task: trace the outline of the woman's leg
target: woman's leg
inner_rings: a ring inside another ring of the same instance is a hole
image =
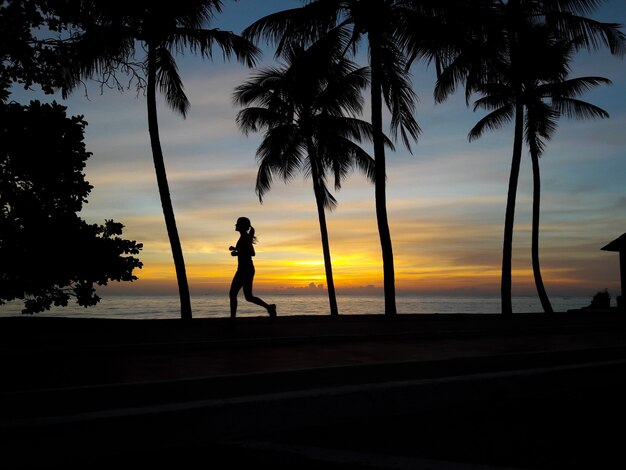
[[[255,272],[256,271],[253,270],[245,272],[243,282],[243,287],[245,299],[250,302],[263,307],[269,312],[272,317],[276,315],[276,307],[274,304],[270,305],[265,302],[261,299],[254,296],[252,292],[253,280]]]
[[[243,286],[243,277],[239,271],[237,271],[234,276],[232,281],[230,290],[229,294],[230,302],[230,312],[231,318],[236,318],[236,312],[238,304],[237,300],[237,296],[239,291]]]

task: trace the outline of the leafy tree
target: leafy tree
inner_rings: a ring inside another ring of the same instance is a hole
[[[237,59],[249,66],[253,66],[259,51],[250,42],[231,32],[204,28],[222,9],[222,0],[191,0],[174,3],[156,2],[152,0],[135,0],[131,2],[119,0],[88,0],[80,3],[80,9],[73,9],[71,3],[69,10],[63,12],[63,17],[72,17],[80,32],[75,38],[72,48],[72,61],[66,71],[66,81],[63,89],[64,97],[77,87],[83,78],[94,78],[99,77],[101,81],[117,83],[116,74],[118,70],[136,78],[140,87],[146,86],[147,98],[148,126],[159,192],[176,271],[181,305],[181,319],[191,320],[192,314],[189,290],[183,253],[171,199],[158,127],[156,99],[157,89],[164,94],[168,105],[184,117],[189,107],[189,102],[184,92],[182,80],[177,69],[174,54],[187,49],[211,60],[214,48],[220,49],[225,57],[235,55]],[[144,60],[136,63],[136,55],[145,52]]]
[[[399,43],[400,29],[406,25],[402,18],[408,11],[407,2],[399,0],[310,0],[305,6],[276,13],[259,20],[244,30],[244,36],[256,40],[264,37],[277,43],[277,57],[288,49],[288,44],[310,42],[322,36],[337,26],[345,27],[351,34],[350,45],[354,50],[361,39],[366,40],[371,76],[370,84],[371,100],[371,121],[373,128],[373,141],[375,164],[375,193],[377,222],[380,239],[383,264],[385,303],[385,315],[393,315],[397,313],[395,298],[395,278],[392,242],[388,222],[386,196],[386,184],[385,139],[383,131],[383,99],[391,114],[391,127],[393,138],[399,133],[405,145],[410,148],[410,142],[417,139],[420,130],[413,116],[416,98],[409,82],[407,58]]]
[[[17,299],[24,301],[24,313],[33,313],[49,309],[52,304],[66,306],[71,296],[75,297],[78,304],[86,307],[96,304],[100,299],[93,287],[105,285],[110,281],[132,281],[138,278],[132,274],[135,268],[141,268],[142,263],[132,255],[138,254],[143,245],[121,238],[123,225],[108,219],[103,225],[89,224],[77,215],[83,206],[92,187],[84,179],[83,169],[90,153],[86,151],[83,140],[86,123],[81,117],[66,117],[66,108],[57,104],[44,104],[34,101],[28,106],[14,104],[0,105],[0,258],[0,304]]]
[[[65,60],[63,42],[52,35],[64,30],[65,26],[56,14],[50,9],[48,0],[5,0],[0,5],[0,56],[2,60],[0,64],[0,101],[6,101],[10,93],[10,87],[16,83],[28,89],[35,84],[40,86],[45,93],[54,93],[54,87],[60,83],[62,78],[61,65]]]
[[[286,53],[286,64],[279,68],[267,68],[259,71],[249,80],[235,89],[235,103],[246,107],[237,116],[238,125],[245,132],[265,131],[264,139],[257,151],[259,166],[256,188],[260,200],[270,188],[275,174],[287,182],[300,170],[311,177],[317,208],[324,258],[331,315],[338,315],[325,211],[335,208],[336,201],[327,187],[327,172],[333,172],[336,190],[340,188],[342,179],[357,165],[370,179],[374,179],[374,160],[357,144],[363,137],[371,139],[373,131],[370,124],[354,117],[362,110],[361,90],[369,83],[365,68],[359,68],[341,55],[346,38],[341,29],[336,29],[306,50],[292,45]]]

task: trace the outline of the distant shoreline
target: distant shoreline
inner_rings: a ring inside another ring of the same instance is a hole
[[[52,316],[110,318],[161,319],[165,318],[174,319],[179,318],[180,302],[177,295],[145,296],[106,296],[94,307],[85,308],[74,304],[35,314],[37,316]],[[500,299],[496,297],[458,296],[399,296],[395,299],[399,314],[499,314],[501,310]],[[298,295],[293,293],[276,295],[267,295],[259,289],[259,294],[268,300],[278,305],[278,316],[309,315],[328,315],[330,310],[327,295]],[[339,315],[382,314],[384,310],[384,297],[368,295],[338,295]],[[229,316],[229,297],[225,294],[221,296],[215,295],[196,295],[191,297],[193,318],[212,318]],[[591,297],[579,296],[575,297],[552,297],[553,310],[562,312],[587,306],[591,303]],[[543,312],[541,305],[537,296],[515,296],[513,300],[513,312]],[[257,306],[247,303],[241,295],[238,310],[238,316],[245,317],[262,316],[265,312]],[[0,306],[0,317],[21,316],[22,303],[15,303]]]

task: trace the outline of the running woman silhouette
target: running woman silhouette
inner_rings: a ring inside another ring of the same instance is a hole
[[[268,304],[261,299],[253,295],[253,280],[255,273],[255,269],[251,258],[256,255],[253,244],[256,243],[255,231],[249,219],[245,217],[240,217],[237,221],[234,229],[240,233],[240,237],[235,246],[228,247],[232,256],[237,256],[238,260],[238,268],[233,278],[229,294],[230,298],[230,314],[232,319],[236,318],[237,304],[238,306],[237,298],[239,291],[243,288],[245,300],[265,308],[272,319],[276,317],[276,304]]]

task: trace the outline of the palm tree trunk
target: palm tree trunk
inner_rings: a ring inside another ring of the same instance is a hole
[[[397,315],[395,293],[395,278],[392,242],[389,228],[386,203],[386,165],[385,160],[384,137],[382,126],[382,92],[381,71],[382,63],[379,42],[374,34],[370,31],[369,38],[371,55],[370,59],[371,75],[371,118],[373,129],[373,139],[375,166],[375,201],[378,229],[380,239],[383,265],[385,308],[385,315],[392,316]]]
[[[540,177],[539,158],[536,151],[531,151],[532,168],[533,178],[533,204],[532,227],[532,248],[531,246],[533,273],[536,287],[543,309],[545,313],[554,313],[543,283],[539,259],[539,232],[540,210],[540,198],[541,186]]]
[[[191,321],[192,317],[191,302],[183,254],[174,214],[160,141],[157,117],[156,96],[156,52],[153,46],[148,45],[148,75],[147,94],[148,124],[152,150],[160,198],[174,261],[178,284],[181,308],[181,320]]]
[[[516,105],[515,118],[514,144],[507,199],[505,219],[501,285],[501,302],[502,314],[509,315],[513,313],[512,308],[512,247],[514,220],[516,197],[522,152],[523,138],[524,112],[523,104],[519,101]]]
[[[313,180],[315,198],[317,207],[320,230],[324,261],[327,287],[328,292],[331,316],[337,316],[339,315],[333,276],[328,233],[324,207],[320,184],[318,179],[319,175],[315,159],[311,153],[313,144],[309,143],[309,153],[311,160],[311,176]]]

